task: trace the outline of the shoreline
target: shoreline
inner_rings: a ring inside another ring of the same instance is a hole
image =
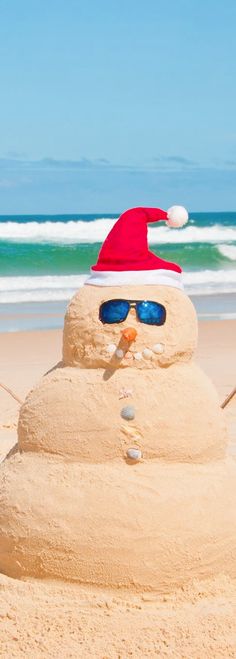
[[[0,306],[1,317],[0,334],[8,332],[34,331],[56,329],[62,329],[65,314],[67,306],[70,300],[33,302],[7,303],[2,303]],[[217,294],[195,295],[189,295],[196,310],[199,321],[215,321],[236,320],[236,293],[226,293],[222,294],[216,293]]]

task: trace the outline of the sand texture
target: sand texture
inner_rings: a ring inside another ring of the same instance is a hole
[[[72,299],[68,306],[65,318],[63,337],[63,360],[66,365],[77,366],[84,368],[119,368],[120,370],[132,367],[136,370],[156,369],[157,366],[166,366],[178,362],[185,362],[189,361],[195,350],[197,342],[197,324],[195,310],[189,298],[179,290],[164,286],[141,286],[101,287],[84,285]],[[99,320],[99,306],[105,300],[121,297],[127,299],[155,300],[165,306],[167,315],[166,322],[161,326],[157,327],[137,322],[135,310],[131,310],[126,320],[121,324],[102,324]],[[146,348],[152,349],[156,343],[164,345],[164,351],[159,354],[153,353],[151,359],[134,360],[134,354],[141,353]],[[122,329],[132,326],[137,330],[137,337],[128,351],[122,336]],[[107,350],[109,344],[114,344],[125,351],[125,358],[117,362]]]
[[[187,659],[230,659],[236,657],[236,584],[226,577],[215,580],[193,584],[190,589],[184,589],[162,598],[150,594],[134,595],[119,591],[115,594],[103,589],[84,588],[77,585],[37,581],[24,582],[0,576],[1,597],[0,620],[2,624],[0,656],[9,659],[13,657],[31,659],[52,658],[63,657],[63,659],[91,658],[106,659],[148,658]]]
[[[163,507],[174,491],[176,506],[170,517],[158,518],[161,528],[167,522],[167,537],[171,538],[178,526],[179,537],[187,531],[177,506],[180,501],[187,502],[186,519],[196,514],[201,528],[208,535],[211,578],[197,579],[195,569],[201,578],[202,565],[195,561],[189,584],[183,584],[180,590],[170,573],[171,589],[161,595],[146,590],[147,565],[153,565],[152,542],[147,542],[143,556],[145,588],[136,593],[123,588],[113,589],[68,583],[27,579],[22,581],[1,575],[0,656],[7,657],[80,657],[118,658],[135,657],[217,657],[236,657],[236,585],[234,579],[235,534],[234,509],[235,484],[234,473],[236,403],[234,399],[222,414],[229,428],[230,442],[225,459],[209,460],[187,459],[185,466],[185,479],[178,478],[178,469],[182,469],[182,463],[153,456],[131,467],[133,476],[127,476],[131,498],[127,503],[122,486],[123,459],[121,454],[107,459],[106,464],[101,462],[94,444],[89,457],[83,459],[57,448],[55,454],[49,446],[45,451],[35,442],[20,456],[16,454],[3,464],[6,486],[11,494],[15,517],[20,514],[21,531],[24,527],[22,513],[24,506],[34,522],[36,510],[37,528],[27,553],[28,560],[33,545],[43,538],[43,528],[48,525],[47,537],[54,541],[67,535],[75,541],[70,524],[65,528],[64,506],[69,505],[71,516],[78,514],[73,494],[78,497],[78,477],[86,473],[92,486],[93,474],[100,470],[100,484],[97,495],[100,510],[107,506],[106,522],[114,529],[114,518],[119,529],[119,519],[114,514],[115,499],[110,497],[112,486],[118,487],[119,479],[121,508],[132,512],[142,467],[145,487],[139,502],[147,489],[151,502],[153,495],[160,500],[161,485]],[[60,332],[50,332],[2,336],[2,379],[23,397],[27,391],[53,363],[60,360]],[[203,323],[200,327],[199,361],[216,385],[222,401],[234,384],[235,364],[235,323],[231,321],[219,323]],[[0,396],[2,417],[1,432],[4,439],[2,453],[14,443],[18,404],[2,391]],[[129,570],[138,558],[139,539],[136,535],[136,542],[130,542]],[[143,528],[138,528],[138,519],[129,514],[129,532],[143,535]],[[215,563],[221,560],[224,554],[225,574],[214,577]],[[114,565],[122,559],[122,542],[118,536]],[[55,519],[54,499],[60,493],[59,509],[61,514]],[[214,556],[213,530],[217,534],[218,556]],[[149,538],[153,529],[149,515],[145,522]],[[110,463],[117,474],[117,486],[109,472]],[[17,555],[6,558],[11,562],[11,570],[17,563]],[[67,570],[73,560],[73,554],[67,554]],[[157,483],[151,476],[153,468],[157,469]],[[193,478],[197,484],[195,500],[192,482]],[[33,497],[30,505],[28,488],[30,484]],[[45,480],[50,486],[51,499],[45,487]],[[188,542],[194,542],[192,527]],[[182,561],[186,578],[188,565]],[[49,509],[52,514],[46,515],[45,500]],[[191,475],[188,488],[187,474],[190,469]],[[22,461],[26,477],[22,479]],[[160,472],[165,463],[165,477]],[[168,564],[173,566],[173,553]],[[154,372],[149,366],[145,373]],[[37,472],[36,464],[43,468]],[[209,479],[204,479],[204,469]],[[9,472],[6,464],[12,464]],[[5,510],[6,521],[10,517]],[[179,568],[176,564],[175,575]],[[60,471],[63,465],[63,477]]]

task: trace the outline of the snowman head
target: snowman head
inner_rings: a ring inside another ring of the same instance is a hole
[[[146,368],[153,368],[158,365],[167,365],[175,361],[187,360],[191,358],[196,342],[196,318],[192,304],[182,291],[181,270],[179,265],[165,261],[149,251],[147,240],[147,223],[165,220],[168,226],[174,227],[183,225],[188,219],[187,211],[181,207],[174,206],[168,212],[155,208],[134,208],[122,214],[107,237],[100,252],[97,264],[91,268],[91,274],[85,285],[72,301],[65,316],[64,341],[64,363],[90,368],[101,367],[123,368],[127,367]]]
[[[117,286],[102,287],[86,285],[74,296],[69,306],[65,317],[64,332],[64,345],[63,356],[65,364],[87,368],[128,368],[147,369],[167,366],[175,362],[190,360],[195,349],[197,338],[197,326],[195,310],[189,298],[179,289],[165,285]]]

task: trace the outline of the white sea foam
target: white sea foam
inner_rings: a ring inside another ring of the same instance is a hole
[[[67,276],[34,276],[0,277],[0,303],[42,302],[49,301],[61,301],[70,299],[77,289],[81,287],[88,275],[69,275]]]
[[[61,288],[70,289],[75,289],[81,286],[87,277],[89,275],[67,275],[55,276],[51,275],[37,276],[18,276],[0,277],[0,292],[9,291],[17,291],[32,290],[32,291],[40,289],[45,290],[56,290]]]
[[[221,254],[227,258],[232,261],[236,261],[236,245],[223,245],[225,244],[218,246],[218,250]]]
[[[0,277],[0,304],[31,302],[62,301],[69,300],[78,288],[83,284],[88,275],[69,275],[67,276],[43,276],[39,277],[35,276],[27,277]],[[193,295],[203,295],[219,293],[236,293],[236,269],[232,270],[205,270],[193,272],[187,272],[183,274],[185,289],[186,293]]]
[[[55,222],[47,221],[42,223],[36,222],[20,223],[8,221],[0,224],[0,239],[14,242],[49,243],[88,243],[103,242],[106,236],[113,226],[116,221],[112,219],[97,219],[96,221],[87,222],[82,220],[65,222]]]
[[[75,243],[102,243],[115,223],[116,219],[98,219],[90,222],[83,221],[55,222],[47,221],[42,223],[36,222],[21,223],[8,221],[0,224],[0,240],[16,242],[45,243],[60,243],[64,244]],[[193,226],[189,225],[180,230],[174,230],[162,224],[156,227],[149,226],[148,234],[149,238],[149,244],[155,244],[194,243],[198,242],[213,243],[232,241],[236,241],[236,228],[228,226],[227,227],[217,224],[207,227]]]
[[[193,295],[195,294],[204,295],[219,293],[229,293],[236,292],[236,269],[224,270],[223,269],[217,270],[212,270],[206,270],[187,272],[183,273],[183,279],[186,292]]]

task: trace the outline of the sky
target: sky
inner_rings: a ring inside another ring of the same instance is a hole
[[[236,210],[236,42],[235,38],[236,0],[145,0],[20,0],[0,0],[0,214],[118,212],[135,205],[161,206],[166,208],[174,204],[183,204],[193,211]]]

